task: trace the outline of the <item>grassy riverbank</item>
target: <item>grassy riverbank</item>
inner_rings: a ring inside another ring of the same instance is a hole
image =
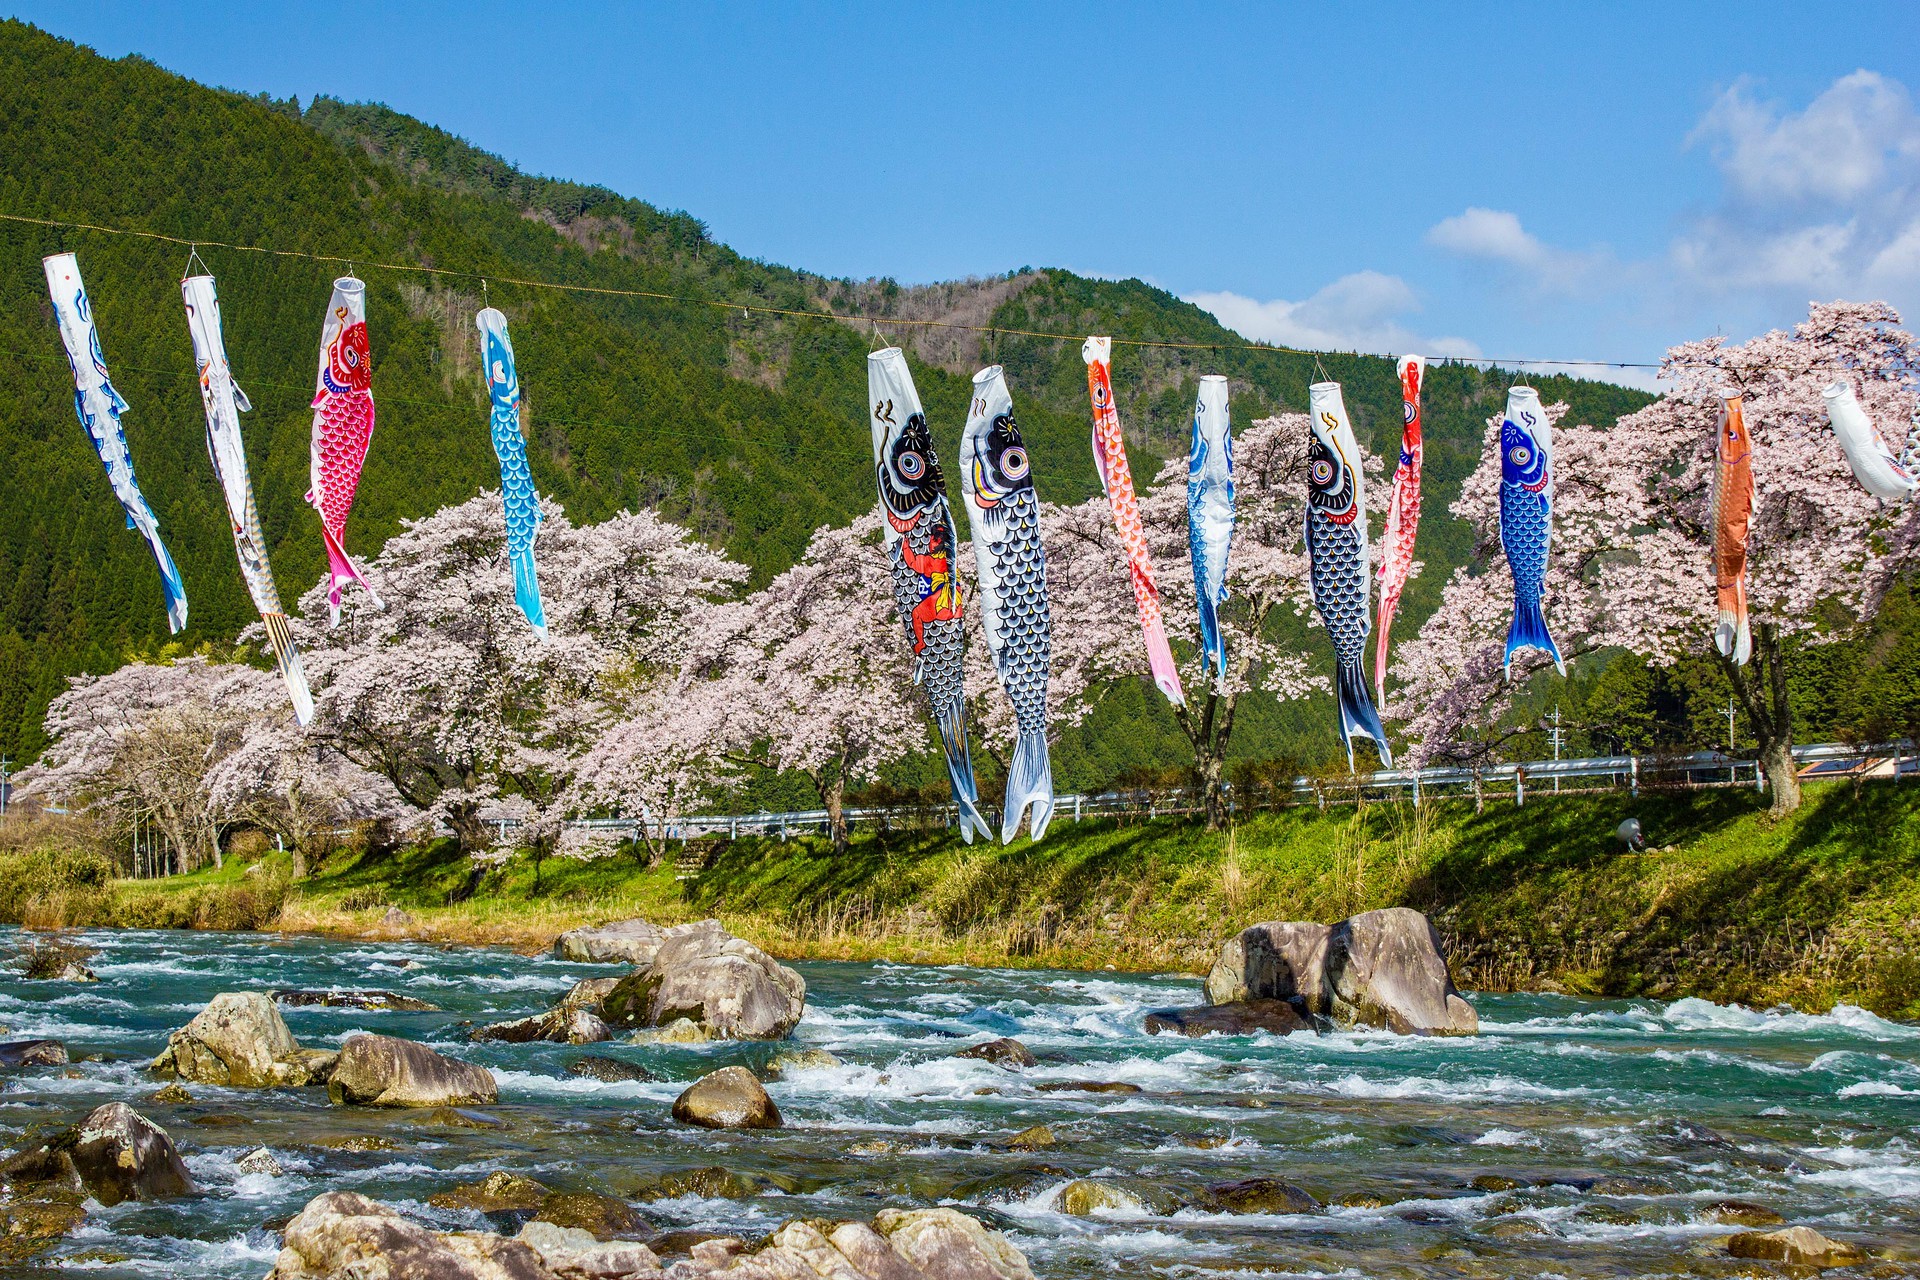
[[[1041,844],[961,846],[947,834],[862,832],[842,857],[817,839],[741,840],[723,848],[690,880],[619,857],[588,863],[548,860],[537,872],[524,858],[472,882],[469,864],[446,842],[378,857],[339,854],[295,885],[280,854],[160,882],[85,880],[62,888],[60,868],[87,864],[43,851],[0,855],[0,915],[38,925],[256,927],[544,948],[565,927],[636,914],[664,922],[714,915],[781,956],[1205,971],[1225,934],[1252,921],[1277,918],[1333,919],[1367,908],[1404,903],[1430,912],[1449,940],[1460,985],[1484,990],[1558,986],[1574,992],[1826,1005],[1844,999],[1892,1015],[1920,1015],[1920,787],[1813,787],[1801,813],[1776,824],[1748,791],[1535,799],[1523,808],[1493,802],[1478,816],[1467,801],[1264,813],[1220,835],[1177,821],[1059,823]],[[1640,817],[1655,848],[1623,854],[1611,832],[1628,813]]]

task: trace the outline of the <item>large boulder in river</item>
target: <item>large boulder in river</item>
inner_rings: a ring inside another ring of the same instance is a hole
[[[600,1015],[613,1027],[661,1027],[686,1018],[715,1039],[776,1039],[786,1036],[801,1018],[805,1001],[805,982],[796,971],[777,962],[756,946],[724,932],[691,931],[674,935],[663,942],[647,968],[620,981],[603,999]]]
[[[453,1107],[496,1102],[498,1098],[498,1085],[490,1070],[451,1059],[415,1042],[380,1035],[357,1035],[344,1042],[328,1084],[329,1097],[334,1103],[392,1107]]]
[[[167,1132],[124,1103],[115,1102],[98,1107],[75,1126],[48,1143],[15,1156],[0,1164],[0,1181],[15,1186],[54,1184],[76,1192],[82,1191],[106,1206],[129,1200],[151,1200],[194,1194],[198,1191]]]
[[[1219,1005],[1252,999],[1301,1000],[1307,1012],[1323,1015],[1329,1012],[1325,965],[1331,926],[1307,922],[1269,922],[1252,925],[1228,941],[1205,982],[1208,1002]]]
[[[66,1065],[69,1061],[68,1052],[63,1042],[53,1039],[35,1039],[30,1040],[0,1043],[0,1067],[12,1067]]]
[[[1332,927],[1329,934],[1325,966],[1334,1017],[1344,1024],[1382,1026],[1401,1034],[1473,1035],[1478,1031],[1477,1013],[1454,989],[1437,932],[1425,915],[1409,908],[1396,907],[1362,913]]]
[[[735,1066],[721,1069],[700,1078],[679,1095],[672,1107],[673,1118],[682,1123],[713,1129],[770,1129],[782,1127],[783,1121],[779,1111],[757,1078],[745,1067]]]
[[[636,918],[599,926],[574,929],[559,935],[554,944],[553,953],[556,959],[587,963],[628,963],[641,967],[650,965],[661,945],[671,938],[693,934],[724,936],[726,932],[717,920],[709,919],[677,926],[664,927]]]
[[[1310,1020],[1329,1017],[1343,1025],[1376,1025],[1404,1034],[1471,1035],[1478,1031],[1477,1014],[1452,985],[1437,931],[1421,912],[1398,906],[1364,913],[1330,926],[1306,922],[1269,922],[1253,925],[1227,941],[1206,982],[1207,998],[1220,1008],[1261,1005],[1275,1001],[1285,1001]],[[1158,1015],[1170,1030],[1174,1020]]]
[[[323,1082],[334,1058],[330,1052],[304,1050],[297,1044],[269,994],[261,992],[232,992],[219,994],[183,1028],[170,1034],[167,1048],[153,1061],[151,1069],[158,1074],[206,1084],[243,1087],[298,1086]]]
[[[527,1043],[540,1041],[578,1045],[612,1039],[612,1032],[604,1020],[588,1009],[558,1007],[527,1018],[480,1027],[470,1033],[470,1039],[479,1042]]]
[[[410,1221],[389,1207],[350,1191],[318,1195],[286,1226],[284,1246],[267,1280],[413,1280],[659,1280],[665,1273],[649,1247],[632,1241],[601,1241],[588,1231],[538,1220],[527,1224],[514,1239],[483,1231],[437,1232]],[[835,1280],[1034,1280],[1023,1255],[1003,1236],[955,1209],[884,1210],[872,1224],[789,1221],[755,1247],[730,1236],[696,1243],[691,1257],[675,1263],[671,1274],[685,1278],[711,1276],[716,1280],[770,1280],[774,1277],[831,1277]]]

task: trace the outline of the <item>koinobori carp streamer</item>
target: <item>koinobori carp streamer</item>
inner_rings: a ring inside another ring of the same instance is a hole
[[[1352,766],[1353,738],[1358,735],[1372,739],[1383,767],[1391,767],[1391,754],[1365,674],[1366,640],[1371,628],[1369,553],[1364,474],[1360,453],[1337,382],[1321,382],[1309,387],[1310,432],[1305,537],[1309,557],[1311,598],[1332,641],[1337,661],[1336,694],[1341,734]]]
[[[480,333],[482,364],[491,401],[490,428],[492,441],[501,469],[503,502],[508,551],[517,604],[537,634],[543,638],[548,634],[533,556],[534,541],[542,515],[530,471],[520,424],[520,387],[505,314],[490,306],[477,314],[476,323]]]
[[[121,419],[129,410],[125,400],[111,383],[92,311],[73,253],[62,253],[45,257],[43,264],[57,323],[75,382],[75,410],[102,463],[111,491],[124,509],[128,528],[138,531],[149,546],[158,566],[170,633],[178,634],[187,624],[188,603],[181,575],[161,538],[157,517],[138,485]]]
[[[1030,805],[1030,838],[1041,839],[1055,806],[1047,740],[1047,696],[1050,671],[1051,636],[1044,553],[1039,526],[1039,506],[1027,456],[1000,365],[978,371],[960,448],[963,494],[967,503],[978,573],[978,599],[985,637],[1000,683],[1016,714],[1016,744],[1006,778],[1002,825],[1002,842],[1008,844]]]
[[[1211,666],[1216,689],[1225,687],[1226,649],[1217,611],[1229,595],[1226,579],[1235,520],[1235,496],[1227,378],[1217,375],[1202,376],[1195,407],[1188,465],[1187,498],[1189,543],[1201,637],[1202,674]]]
[[[958,540],[944,479],[932,442],[926,417],[903,352],[891,346],[868,356],[870,422],[877,484],[895,601],[915,659],[914,680],[927,696],[941,738],[961,835],[970,844],[975,830],[990,840],[994,833],[978,810],[978,796],[967,737],[964,668],[965,638],[961,584],[955,562]]]
[[[330,623],[338,624],[344,583],[358,582],[378,606],[382,602],[344,550],[344,531],[375,425],[375,408],[370,386],[370,350],[365,314],[365,285],[350,275],[335,280],[321,335],[310,449],[310,487],[305,500],[320,513],[330,576],[329,597]]]
[[[256,609],[260,612],[270,646],[289,693],[298,723],[309,724],[315,708],[269,565],[245,457],[239,413],[252,407],[234,380],[225,354],[222,322],[213,276],[200,274],[182,280],[182,290],[206,420],[209,457],[222,490],[242,575]]]
[[[1909,462],[1896,456],[1858,401],[1852,385],[1841,379],[1826,387],[1822,392],[1832,428],[1858,482],[1873,495],[1887,501],[1900,501],[1912,495],[1920,482]]]
[[[1509,680],[1514,654],[1530,648],[1547,654],[1564,677],[1565,663],[1544,619],[1542,599],[1551,541],[1554,482],[1552,462],[1552,428],[1535,388],[1518,386],[1511,388],[1500,430],[1501,480],[1499,495],[1500,540],[1510,568],[1514,592],[1514,613],[1505,646],[1503,667]]]
[[[1403,396],[1403,435],[1383,531],[1374,678],[1377,700],[1383,705],[1391,626],[1400,596],[1411,571],[1421,508],[1421,472],[1423,456],[1421,405],[1425,360],[1419,355],[1402,356],[1396,365]]]
[[[1093,335],[1083,345],[1092,411],[1092,452],[1124,552],[1145,643],[1149,668],[1157,686],[1175,706],[1185,705],[1184,694],[1166,634],[1158,590],[1113,394],[1110,374],[1111,338]]]
[[[1742,396],[1737,392],[1725,391],[1717,429],[1709,508],[1714,541],[1717,617],[1714,639],[1717,650],[1738,665],[1746,664],[1752,651],[1746,587],[1749,531],[1756,495],[1752,464],[1752,441],[1744,421]]]

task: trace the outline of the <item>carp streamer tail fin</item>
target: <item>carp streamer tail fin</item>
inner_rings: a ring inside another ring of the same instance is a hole
[[[1198,612],[1202,643],[1203,675],[1207,666],[1212,666],[1216,688],[1224,683],[1226,654],[1224,640],[1219,628],[1216,602],[1202,594],[1198,602]]]
[[[1515,654],[1530,647],[1549,656],[1561,675],[1566,676],[1566,666],[1558,646],[1550,634],[1539,601],[1527,603],[1516,600],[1514,615],[1506,642],[1503,665],[1507,678],[1511,680],[1511,663]]]
[[[1363,663],[1357,660],[1350,664],[1340,663],[1337,678],[1337,699],[1342,735],[1347,745],[1351,764],[1353,736],[1368,737],[1375,745],[1382,767],[1392,768],[1391,752],[1378,713],[1368,689]]]
[[[535,566],[531,548],[524,552],[511,554],[516,602],[536,632],[544,639],[548,635],[543,604],[535,575]]]
[[[1729,658],[1737,665],[1745,665],[1751,657],[1751,636],[1743,584],[1736,584],[1732,591],[1723,593],[1736,595],[1732,609],[1723,604],[1718,613],[1718,619],[1714,634],[1715,645],[1719,653]]]
[[[309,686],[285,616],[281,613],[267,611],[262,617],[271,647],[281,674],[288,689],[298,723],[303,726],[311,722],[314,714],[314,707]]]
[[[358,583],[367,593],[377,608],[385,608],[384,603],[332,534],[323,527],[322,535],[328,559],[330,576],[329,607],[330,626],[337,626],[340,618],[343,587],[349,581]]]
[[[1376,648],[1374,665],[1375,708],[1385,705],[1384,691],[1389,651],[1389,635],[1393,614],[1392,608],[1383,602],[1380,612],[1379,625],[1376,637]]]
[[[1163,625],[1157,617],[1151,626],[1145,629],[1145,642],[1150,670],[1156,685],[1174,706],[1185,706],[1185,698],[1167,636]]]
[[[188,604],[182,577],[155,529],[150,533],[143,529],[156,560],[160,574],[165,608],[171,634],[177,634],[187,626]]]
[[[1002,832],[1002,844],[1009,844],[1018,828],[1024,811],[1031,803],[1030,839],[1036,842],[1042,838],[1055,806],[1048,749],[1044,731],[1021,731],[1007,775]]]
[[[976,831],[991,841],[994,833],[978,809],[978,793],[967,740],[964,702],[957,698],[947,706],[939,709],[936,716],[954,802],[958,810],[958,824],[962,840],[970,844]]]

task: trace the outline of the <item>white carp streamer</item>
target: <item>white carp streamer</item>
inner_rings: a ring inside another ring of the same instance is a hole
[[[182,288],[207,426],[208,452],[229,513],[231,530],[244,581],[265,626],[271,649],[289,692],[297,721],[304,726],[310,722],[315,708],[269,565],[246,461],[238,413],[252,409],[249,401],[234,381],[227,360],[214,278],[208,274],[184,278]]]

